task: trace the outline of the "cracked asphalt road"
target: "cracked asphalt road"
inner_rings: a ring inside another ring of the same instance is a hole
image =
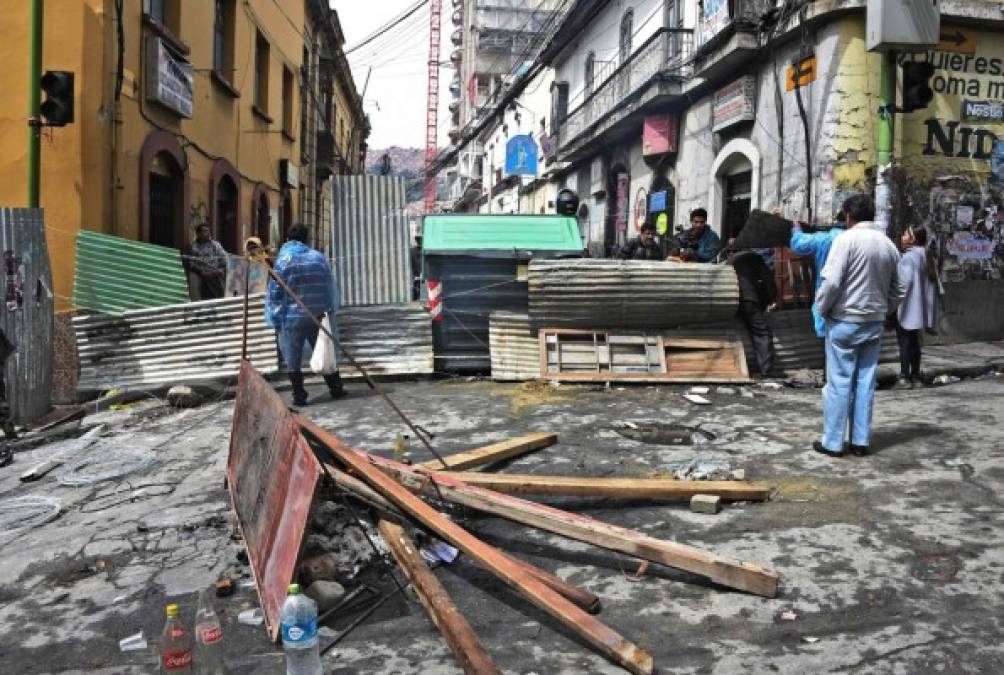
[[[944,387],[878,394],[872,456],[831,460],[808,451],[821,419],[818,390],[766,391],[754,398],[711,392],[712,406],[698,407],[684,402],[677,387],[612,389],[445,381],[388,384],[399,405],[434,434],[442,452],[460,451],[537,429],[558,432],[559,444],[513,461],[501,471],[564,475],[641,476],[663,473],[697,456],[726,461],[777,488],[771,502],[730,504],[717,516],[692,513],[682,504],[556,499],[553,503],[664,538],[765,565],[783,576],[779,598],[765,599],[711,586],[692,576],[653,565],[642,581],[631,581],[637,560],[507,522],[458,510],[453,516],[482,538],[598,594],[605,604],[600,618],[654,655],[659,673],[813,672],[898,673],[1004,673],[1004,547],[1004,497],[1004,380],[989,378]],[[123,438],[133,450],[154,447],[146,470],[75,488],[59,483],[60,468],[36,484],[20,484],[17,475],[60,449],[60,443],[17,454],[15,464],[0,471],[0,499],[35,494],[61,500],[59,518],[15,531],[24,522],[0,516],[0,671],[15,673],[154,673],[164,603],[180,602],[185,620],[193,619],[197,592],[225,570],[240,574],[223,477],[232,402],[217,402],[198,409],[163,415],[140,408],[86,419],[107,422],[110,434],[83,453],[117,453]],[[455,564],[435,571],[501,668],[512,673],[621,673],[558,625],[462,556]],[[397,597],[329,653],[324,665],[334,673],[459,673],[443,641],[416,602]],[[401,426],[363,385],[351,385],[349,399],[312,405],[305,412],[354,446],[389,455]],[[238,611],[258,604],[245,576],[238,576],[238,594],[216,602],[225,630],[227,661],[234,673],[283,673],[281,652],[268,643],[262,629],[236,624]],[[699,425],[716,436],[700,446],[660,445],[625,438],[613,425],[624,420]],[[142,629],[151,645],[146,651],[120,652],[117,641]]]

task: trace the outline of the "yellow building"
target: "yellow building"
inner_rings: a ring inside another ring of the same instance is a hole
[[[75,233],[81,228],[179,248],[192,239],[194,226],[205,222],[228,251],[237,251],[244,237],[255,234],[276,245],[301,208],[301,126],[306,92],[300,85],[304,55],[311,55],[306,13],[315,0],[79,0],[48,0],[45,4],[42,70],[65,70],[75,72],[76,102],[74,124],[45,130],[42,143],[41,204],[45,210],[58,307],[67,310],[72,293]],[[0,205],[24,206],[27,192],[28,31],[30,2],[19,0],[0,13],[0,56],[5,64],[5,95],[0,101]],[[354,127],[363,119],[360,100],[353,89],[349,118]],[[366,135],[359,131],[356,157]]]

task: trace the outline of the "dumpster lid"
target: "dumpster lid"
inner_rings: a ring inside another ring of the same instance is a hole
[[[530,251],[535,253],[548,252],[569,255],[580,255],[583,248],[576,218],[552,215],[501,215],[453,214],[426,216],[423,221],[422,244],[424,253],[487,255]]]

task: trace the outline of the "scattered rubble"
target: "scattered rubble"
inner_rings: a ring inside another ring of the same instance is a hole
[[[167,393],[166,397],[171,406],[178,408],[194,408],[200,406],[204,401],[203,397],[191,387],[186,385],[177,385],[170,388]]]
[[[717,496],[699,494],[692,497],[690,501],[690,510],[694,512],[708,514],[717,514],[721,508],[721,497]]]
[[[345,588],[338,582],[320,579],[313,582],[304,590],[304,594],[314,600],[318,604],[318,613],[323,613],[334,607],[346,594]]]

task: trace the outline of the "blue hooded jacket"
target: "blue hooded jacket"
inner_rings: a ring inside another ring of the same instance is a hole
[[[326,312],[336,313],[340,306],[340,293],[329,263],[323,254],[294,239],[283,245],[279,252],[274,269],[277,275],[296,293],[311,312],[319,318]],[[312,321],[274,279],[269,282],[266,298],[265,320],[267,324],[279,330],[294,330],[307,328],[314,325]],[[331,319],[333,333],[337,330],[333,315]]]
[[[845,232],[845,228],[841,226],[834,226],[828,230],[824,230],[813,233],[806,233],[796,224],[792,231],[790,246],[791,251],[797,256],[814,256],[814,262],[816,271],[815,292],[819,289],[822,279],[822,272],[832,244],[836,237]],[[819,314],[813,302],[812,311],[815,332],[818,338],[825,338],[825,319]]]

